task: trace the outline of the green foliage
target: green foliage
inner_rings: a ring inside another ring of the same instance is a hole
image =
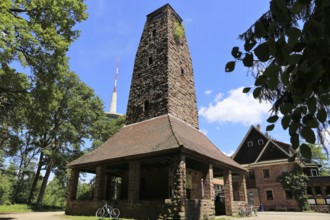
[[[93,197],[94,185],[92,184],[85,183],[79,182],[77,192],[77,199],[80,200],[91,200]]]
[[[4,174],[0,173],[0,205],[7,204],[11,204],[10,197],[10,191],[12,187],[12,180],[11,182],[10,177]]]
[[[303,141],[314,145],[318,140],[323,146],[327,154],[325,146],[325,131],[329,128],[330,118],[330,41],[330,15],[329,11],[330,5],[329,0],[271,0],[270,5],[270,10],[264,14],[244,33],[239,37],[245,42],[244,47],[245,53],[235,46],[231,53],[235,60],[226,63],[226,72],[232,72],[235,67],[234,63],[241,60],[244,65],[249,68],[255,77],[255,87],[253,94],[254,98],[272,102],[272,115],[268,121],[274,126],[279,116],[283,115],[281,122],[283,128],[289,131],[292,145],[296,150],[301,144],[302,152],[305,157],[312,156]],[[269,130],[274,128],[270,125]]]
[[[15,204],[11,205],[0,205],[0,213],[19,213],[30,212],[32,211],[31,207],[27,206],[29,205],[21,204]]]
[[[95,134],[95,138],[92,144],[92,148],[89,150],[95,149],[101,145],[116,133],[125,125],[126,120],[126,116],[124,115],[120,116],[116,119],[109,118],[106,116],[101,119],[103,120],[99,120],[94,127],[95,129],[96,130],[92,132]]]
[[[173,34],[174,38],[176,41],[180,41],[183,40],[185,31],[184,28],[184,27],[183,23],[175,22],[174,21]]]
[[[321,166],[319,169],[320,173],[320,176],[329,176],[330,174],[330,168],[329,159],[326,155],[323,148],[321,146],[317,145],[309,145],[309,149],[311,150],[311,159],[310,159],[303,157],[304,160]],[[300,153],[303,155],[301,152]]]
[[[300,209],[303,210],[308,210],[309,208],[309,204],[307,200],[308,199],[307,192],[307,184],[308,178],[307,176],[303,174],[302,170],[298,167],[297,167],[291,172],[286,174],[282,174],[278,179],[284,189],[288,189],[291,191],[294,198],[297,202]]]
[[[55,207],[59,207],[64,208],[66,204],[67,194],[67,188],[65,187],[63,187],[63,185],[59,180],[59,179],[55,177],[52,181],[51,180],[47,186],[43,201],[43,205],[46,206]]]

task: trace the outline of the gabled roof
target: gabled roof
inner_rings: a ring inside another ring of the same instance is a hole
[[[255,163],[263,161],[272,160],[276,160],[285,158],[289,158],[293,155],[291,155],[286,151],[284,150],[273,141],[270,139],[269,138],[266,144],[263,148],[262,152],[260,153],[258,157],[255,161]]]
[[[270,161],[274,160],[287,159],[293,156],[294,151],[289,144],[274,140],[268,137],[264,134],[257,128],[253,126],[251,126],[247,133],[234,154],[233,154],[232,158],[239,163],[244,164],[256,163],[264,161]],[[247,142],[252,141],[256,142],[254,146],[248,148]],[[262,144],[256,143],[260,140],[262,140]]]
[[[71,167],[77,167],[96,163],[109,161],[117,159],[126,159],[132,157],[140,157],[177,151],[184,150],[209,158],[214,161],[219,165],[233,168],[242,171],[247,171],[236,162],[222,153],[204,134],[187,123],[171,115],[167,114],[162,116],[161,116],[133,124],[124,127],[112,137],[97,149],[73,161],[68,165]]]

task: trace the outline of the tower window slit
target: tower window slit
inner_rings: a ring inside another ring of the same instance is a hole
[[[156,36],[156,30],[153,30],[152,33],[152,38],[154,39]]]
[[[150,66],[153,62],[153,61],[152,57],[149,57],[149,61],[148,62]]]
[[[181,75],[184,75],[184,70],[181,66]]]
[[[149,109],[149,102],[147,99],[144,103],[144,114],[147,115],[148,115]]]

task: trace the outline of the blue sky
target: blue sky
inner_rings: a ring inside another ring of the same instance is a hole
[[[242,88],[253,85],[253,77],[247,74],[247,69],[240,65],[236,66],[235,71],[229,74],[224,71],[226,62],[232,60],[231,49],[235,46],[242,46],[243,42],[237,39],[239,34],[243,33],[258,18],[269,9],[269,1],[251,0],[238,0],[226,1],[212,0],[198,1],[126,0],[87,0],[89,18],[85,22],[78,24],[76,28],[81,30],[81,34],[78,40],[72,44],[68,53],[71,69],[78,74],[82,81],[95,90],[96,94],[104,101],[105,111],[109,110],[111,94],[114,84],[117,57],[120,57],[119,76],[117,87],[118,97],[117,112],[125,114],[134,62],[136,52],[146,19],[146,15],[167,3],[169,3],[183,19],[187,39],[193,65],[199,115],[200,130],[206,134],[212,142],[226,154],[230,154],[235,151],[251,125],[261,124],[263,131],[268,124],[264,122],[269,114],[270,105],[266,103],[260,103],[252,98],[252,94],[242,94]],[[288,134],[282,131],[280,123],[275,130],[269,134],[278,140],[289,142]]]

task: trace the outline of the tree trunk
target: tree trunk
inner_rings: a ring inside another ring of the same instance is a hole
[[[34,177],[33,183],[31,187],[29,196],[28,201],[28,205],[32,205],[34,198],[34,193],[36,189],[40,174],[42,166],[43,158],[43,153],[44,152],[40,151],[40,154],[38,166],[36,173]]]
[[[44,195],[48,181],[49,175],[50,177],[52,162],[50,162],[47,166],[45,176],[43,179],[41,187],[39,193],[37,202],[36,207],[38,209],[40,209],[41,208]]]

